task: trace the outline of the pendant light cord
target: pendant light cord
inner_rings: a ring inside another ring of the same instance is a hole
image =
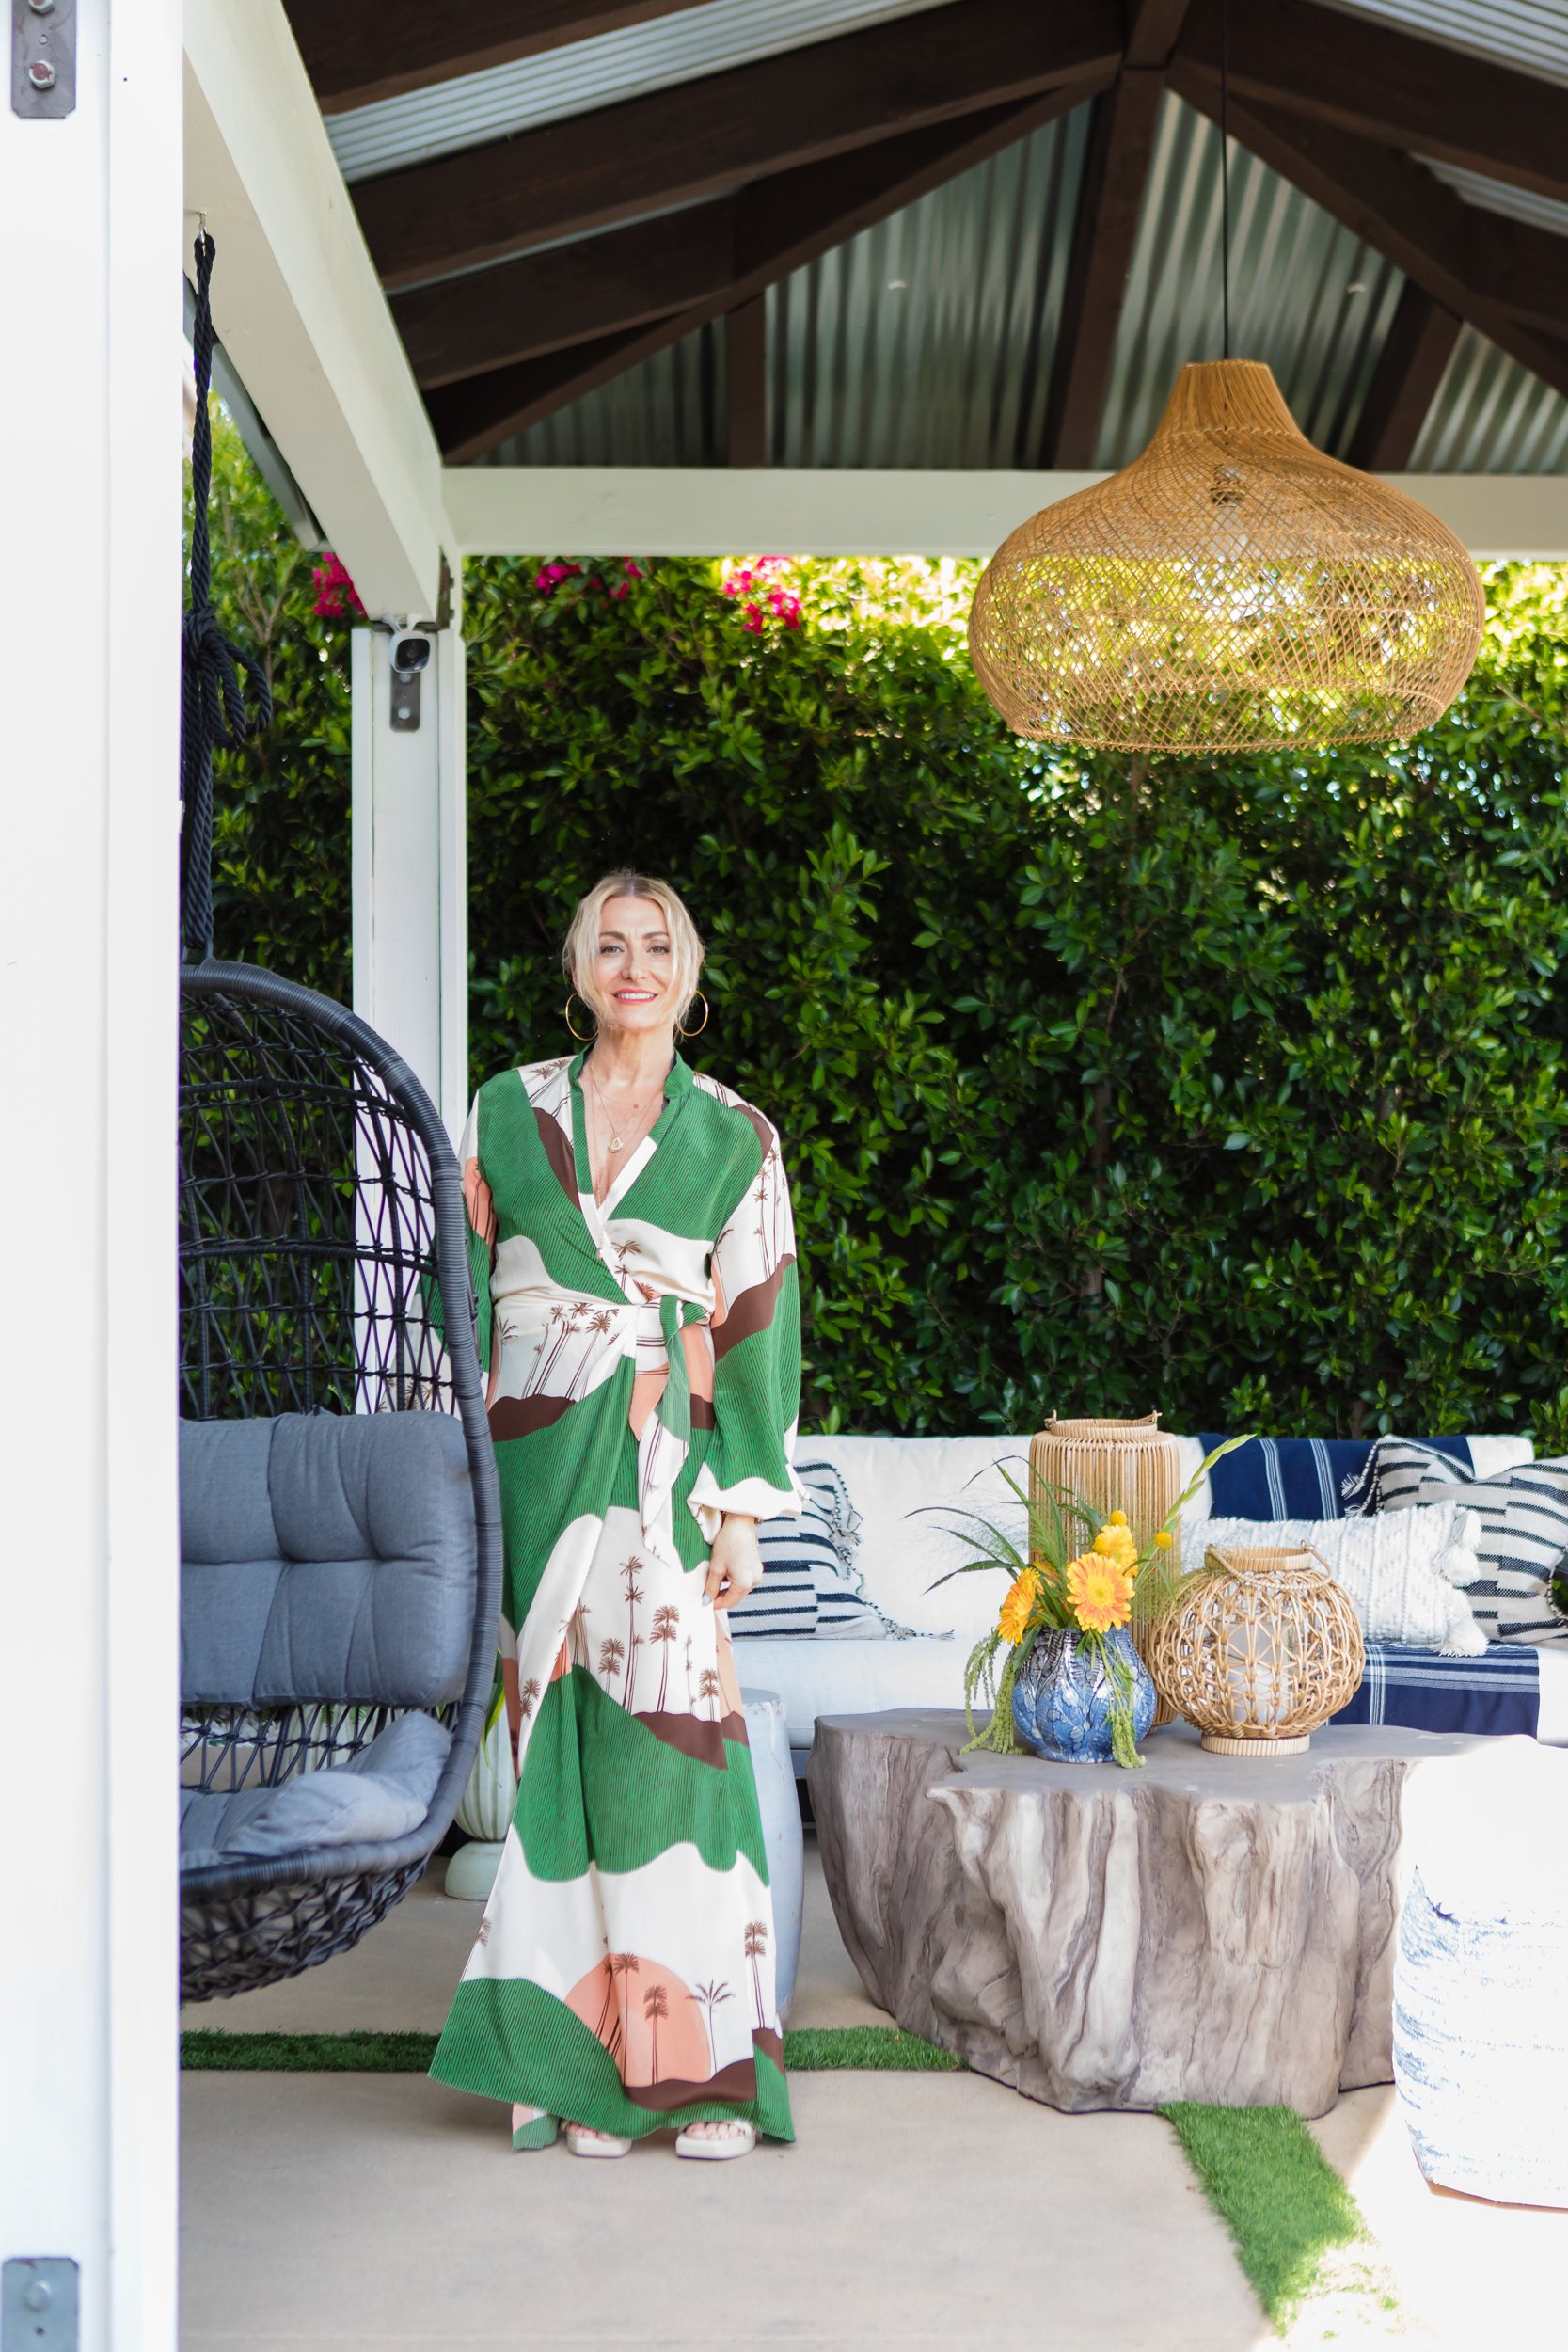
[[[1220,63],[1221,76],[1220,107],[1222,199],[1222,283],[1223,357],[1227,361],[1230,356],[1229,258],[1230,226],[1228,168],[1227,0],[1220,0]]]

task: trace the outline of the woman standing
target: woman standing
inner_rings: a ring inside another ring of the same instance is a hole
[[[799,1303],[791,1211],[775,1130],[732,1091],[686,1067],[673,1044],[695,1000],[704,947],[685,906],[666,885],[618,872],[578,905],[564,946],[567,977],[597,1023],[589,1051],[498,1075],[476,1097],[462,1152],[507,1551],[499,1677],[518,1756],[518,1797],[494,1890],[431,2068],[440,2081],[514,2103],[514,2147],[547,2147],[563,2120],[574,2154],[623,2155],[634,2139],[674,2126],[678,2154],[723,2159],[793,2134],[773,1992],[772,1923],[762,1828],[723,1611],[758,1581],[757,1519],[800,1509],[790,1463],[800,1382]]]

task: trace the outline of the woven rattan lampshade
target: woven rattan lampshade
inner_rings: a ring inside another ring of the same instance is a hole
[[[1065,1488],[1101,1518],[1117,1508],[1124,1511],[1140,1553],[1146,1553],[1176,1503],[1181,1488],[1180,1442],[1174,1435],[1161,1432],[1158,1411],[1139,1420],[1060,1419],[1053,1413],[1044,1429],[1032,1438],[1030,1449],[1031,1489],[1037,1507],[1047,1493]],[[1148,1662],[1149,1622],[1135,1605],[1130,1631],[1140,1655]],[[1167,1576],[1180,1571],[1180,1522],[1164,1567]],[[1173,1710],[1160,1699],[1152,1726],[1157,1729],[1173,1720]]]
[[[1045,508],[1009,535],[981,577],[968,633],[975,671],[990,699],[1016,732],[1034,739],[1109,750],[1206,754],[1404,738],[1434,723],[1465,685],[1479,645],[1484,608],[1479,574],[1460,540],[1416,501],[1316,450],[1297,429],[1267,365],[1228,359],[1184,367],[1148,449],[1107,481]]]
[[[1208,1551],[1205,1570],[1190,1578],[1179,1604],[1154,1625],[1147,1660],[1159,1693],[1200,1730],[1204,1748],[1231,1755],[1291,1754],[1306,1750],[1312,1731],[1350,1700],[1362,1679],[1365,1660],[1362,1632],[1348,1596],[1312,1551],[1259,1548]]]

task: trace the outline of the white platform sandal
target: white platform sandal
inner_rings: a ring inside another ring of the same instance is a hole
[[[633,2144],[630,2138],[599,2134],[588,2128],[567,2123],[564,2134],[566,2147],[573,2156],[588,2159],[615,2159],[629,2154]]]
[[[751,2153],[756,2145],[756,2128],[749,2122],[737,2120],[726,2136],[718,2137],[705,2135],[689,2126],[677,2135],[674,2145],[676,2156],[696,2160],[720,2161],[732,2160]]]

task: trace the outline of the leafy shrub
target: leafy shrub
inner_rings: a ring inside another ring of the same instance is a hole
[[[575,897],[612,864],[640,864],[687,894],[709,942],[710,1025],[688,1050],[777,1119],[796,1184],[807,1310],[806,1426],[937,1432],[1034,1426],[1044,1410],[1163,1411],[1170,1425],[1323,1433],[1524,1426],[1568,1445],[1565,1119],[1561,1085],[1568,906],[1556,883],[1567,844],[1561,737],[1568,685],[1568,586],[1545,566],[1494,570],[1486,646],[1465,700],[1413,746],[1202,764],[1044,755],[1007,734],[972,681],[960,628],[975,567],[919,563],[575,564],[563,558],[468,567],[472,1027],[474,1075],[567,1047],[557,945]],[[280,968],[341,989],[347,904],[345,641],[309,617],[303,573],[250,490],[233,505],[226,580],[242,556],[258,576],[247,596],[288,607],[272,634],[284,717],[260,757],[241,756],[220,817],[220,924]]]

